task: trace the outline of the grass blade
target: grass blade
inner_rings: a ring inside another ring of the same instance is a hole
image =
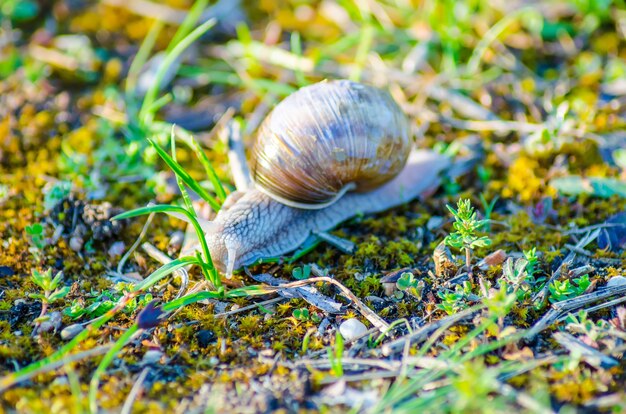
[[[191,256],[185,256],[167,263],[159,268],[142,281],[134,285],[131,292],[136,292],[144,290],[152,286],[168,275],[177,270],[188,265],[195,264],[199,264],[199,260],[195,257]]]
[[[139,115],[140,122],[149,125],[152,121],[154,113],[149,110],[155,101],[163,79],[168,69],[187,48],[201,36],[213,27],[216,23],[216,19],[212,19],[199,26],[186,36],[172,48],[166,56],[156,73],[155,80],[146,94]]]
[[[182,39],[186,37],[200,18],[203,11],[207,8],[208,4],[208,0],[197,0],[194,4],[189,10],[184,20],[174,35],[168,46],[166,50],[169,52],[177,45],[179,44]]]
[[[125,92],[128,99],[134,94],[139,73],[147,61],[150,54],[163,27],[164,23],[160,20],[156,20],[142,43],[130,66],[125,87]]]
[[[194,208],[190,199],[189,195],[181,178],[177,173],[176,176],[176,181],[181,193],[187,211],[195,216],[197,216]],[[173,161],[177,161],[176,154],[176,146],[174,130],[175,126],[172,125],[170,137],[170,141],[172,157]]]
[[[89,406],[92,413],[98,413],[97,398],[97,393],[100,382],[100,377],[105,373],[107,368],[116,357],[118,353],[132,338],[139,329],[135,322],[127,331],[122,334],[105,355],[98,366],[91,379],[89,391]]]
[[[217,197],[223,202],[227,196],[222,183],[214,169],[210,161],[195,138],[190,134],[179,127],[178,131],[184,131],[182,135],[183,141],[189,148],[193,150],[196,156],[204,168],[208,178],[215,190]]]
[[[180,164],[179,164],[157,144],[153,140],[147,139],[157,152],[157,153],[182,181],[208,203],[216,211],[220,211],[220,205],[218,201],[208,193],[205,189],[201,187],[199,183],[188,174]]]

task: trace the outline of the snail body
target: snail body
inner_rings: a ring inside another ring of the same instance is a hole
[[[254,186],[244,191],[231,194],[214,220],[206,225],[206,238],[214,265],[228,276],[237,268],[255,263],[265,258],[280,256],[296,249],[312,234],[329,230],[355,215],[379,212],[402,204],[435,188],[439,182],[438,173],[450,166],[449,158],[431,151],[411,149],[410,127],[407,118],[389,94],[376,88],[345,80],[318,83],[301,89],[276,106],[259,129],[249,162]]]
[[[277,257],[293,251],[303,244],[311,234],[330,230],[339,224],[359,214],[370,214],[387,210],[405,203],[420,196],[424,196],[436,189],[440,182],[439,173],[450,167],[450,158],[427,150],[413,150],[401,173],[382,186],[365,193],[349,192],[332,204],[322,209],[304,209],[291,207],[277,201],[265,193],[256,188],[249,189],[242,194],[234,194],[238,199],[229,206],[220,211],[207,229],[206,239],[215,266],[227,275],[232,274],[233,270],[259,262],[266,258]]]

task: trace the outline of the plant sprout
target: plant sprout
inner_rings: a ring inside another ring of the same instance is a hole
[[[63,277],[63,273],[59,272],[52,278],[52,269],[50,268],[43,273],[34,269],[32,270],[31,281],[41,289],[44,293],[33,293],[29,294],[30,298],[41,300],[42,304],[42,308],[39,316],[35,319],[36,324],[35,333],[37,328],[44,319],[49,305],[65,297],[70,292],[70,286],[58,287]]]
[[[457,204],[457,210],[447,204],[448,210],[453,214],[455,221],[453,224],[455,231],[447,236],[444,240],[445,244],[465,252],[466,266],[470,280],[473,276],[471,262],[471,254],[473,249],[481,247],[486,247],[491,244],[491,240],[486,236],[478,236],[477,232],[486,225],[487,220],[478,220],[477,215],[469,199],[460,199]]]

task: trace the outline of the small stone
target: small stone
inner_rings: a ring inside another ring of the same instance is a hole
[[[48,319],[42,322],[39,326],[39,332],[45,332],[56,331],[60,328],[62,320],[62,316],[60,312],[56,311],[49,314]]]
[[[145,364],[154,364],[158,363],[161,359],[163,355],[162,351],[156,350],[148,350],[144,355],[142,362]]]
[[[84,239],[80,236],[72,236],[69,241],[69,245],[72,250],[76,252],[80,252],[81,251],[84,244]]]
[[[613,276],[608,282],[606,286],[609,287],[616,287],[626,285],[626,277],[622,276]]]
[[[444,218],[439,216],[432,216],[428,221],[426,226],[428,230],[432,232],[432,231],[437,229],[441,227],[444,223]]]
[[[72,339],[81,332],[82,332],[84,328],[82,324],[75,324],[65,327],[61,332],[61,338],[66,341],[68,341]]]
[[[367,327],[361,322],[357,318],[352,318],[345,321],[340,325],[339,330],[343,338],[347,341],[352,341],[358,338],[363,336],[367,331]]]
[[[112,244],[108,250],[107,254],[108,253],[109,257],[113,258],[117,256],[121,256],[124,252],[125,248],[125,243],[122,241],[117,241]]]
[[[156,327],[160,324],[162,317],[164,313],[161,307],[155,305],[156,301],[153,300],[145,306],[145,308],[137,314],[136,323],[140,329],[148,329]]]
[[[502,264],[506,260],[507,256],[506,251],[499,249],[482,259],[477,265],[481,270],[486,270],[491,267],[496,266]]]
[[[15,275],[15,272],[11,267],[7,266],[0,266],[0,277],[4,277],[11,276]]]
[[[196,338],[200,347],[205,348],[209,346],[211,344],[216,342],[216,338],[214,332],[210,330],[206,329],[207,330],[201,330],[196,333]]]

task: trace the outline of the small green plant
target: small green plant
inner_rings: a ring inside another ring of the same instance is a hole
[[[538,258],[537,254],[536,247],[523,251],[524,256],[527,262],[526,267],[526,271],[529,277],[533,279],[537,270]]]
[[[49,185],[46,185],[43,190],[44,198],[44,209],[48,211],[54,207],[65,198],[69,196],[71,191],[72,183],[68,181],[57,181]]]
[[[29,297],[40,300],[44,303],[50,304],[65,297],[69,292],[70,288],[67,286],[57,289],[63,277],[63,273],[59,272],[52,278],[52,269],[50,268],[42,273],[36,270],[32,269],[31,281],[43,290],[44,294],[30,294]]]
[[[437,305],[438,308],[445,311],[449,315],[455,314],[466,307],[464,300],[465,296],[463,293],[455,292],[438,292],[437,294],[441,300],[441,303]]]
[[[418,299],[421,298],[424,287],[424,282],[420,280],[417,280],[411,272],[405,272],[401,274],[400,279],[396,282],[396,286],[400,292],[404,292]]]
[[[297,280],[301,280],[308,279],[311,273],[311,266],[309,265],[305,265],[302,267],[297,267],[292,270],[292,276]]]
[[[484,304],[486,305],[491,315],[496,316],[502,323],[502,320],[510,311],[512,307],[516,302],[517,297],[516,293],[520,291],[515,289],[512,293],[506,284],[502,284],[499,289],[493,290],[490,296],[483,299]]]
[[[29,297],[40,300],[42,303],[42,308],[40,314],[35,321],[37,327],[45,320],[47,310],[49,305],[65,297],[70,292],[70,286],[58,287],[63,278],[63,273],[59,272],[52,278],[52,269],[50,268],[43,273],[33,269],[31,276],[31,281],[43,291],[43,293],[33,293],[29,294]]]
[[[477,214],[472,206],[469,199],[460,199],[457,204],[457,210],[449,205],[447,207],[454,217],[455,221],[453,224],[455,231],[447,236],[444,240],[445,244],[465,252],[466,266],[470,280],[472,277],[471,254],[473,249],[481,247],[486,247],[491,244],[491,240],[486,236],[478,236],[477,233],[486,225],[487,220],[477,220]]]
[[[502,271],[503,271],[502,278],[507,286],[507,291],[515,293],[519,301],[531,295],[531,288],[528,282],[530,277],[528,271],[528,260],[521,258],[514,261],[509,257],[505,263],[504,263]]]
[[[550,294],[549,301],[553,303],[574,298],[584,293],[591,283],[587,274],[579,278],[573,279],[574,284],[568,279],[563,281],[555,280],[549,287]]]
[[[336,377],[343,377],[343,368],[342,359],[344,348],[344,340],[341,334],[337,330],[335,340],[334,348],[331,347],[327,348],[327,353],[333,375]]]
[[[498,196],[494,197],[489,203],[481,192],[480,196],[480,200],[484,211],[485,223],[484,227],[485,231],[490,231],[491,229],[490,225],[492,213],[499,198]]]
[[[301,321],[305,321],[309,320],[310,316],[309,310],[305,308],[298,308],[300,309],[296,309],[292,312],[292,316],[297,320]]]
[[[44,234],[44,229],[42,224],[38,223],[33,223],[35,224],[25,226],[25,230],[28,236],[31,246],[29,250],[34,256],[38,257],[41,251],[46,245]]]
[[[117,283],[113,289],[107,290],[96,295],[85,303],[84,301],[74,300],[70,306],[64,309],[63,313],[73,319],[76,320],[84,316],[91,318],[99,317],[114,308],[119,299],[128,292],[130,287],[125,283]],[[139,308],[144,306],[153,300],[152,294],[149,293],[132,298],[125,306],[122,311],[127,314],[132,314]]]

